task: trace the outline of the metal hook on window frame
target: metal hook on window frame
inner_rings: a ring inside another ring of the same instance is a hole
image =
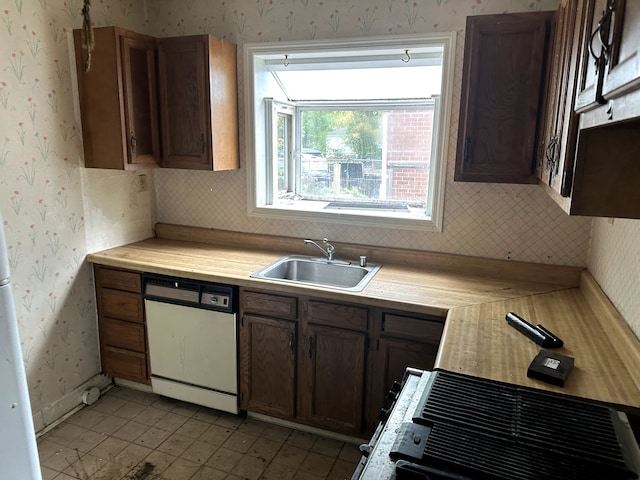
[[[286,54],[284,55],[284,59],[283,63],[284,67],[288,67],[289,66],[288,55],[289,54]]]
[[[411,56],[409,54],[409,49],[404,49],[405,57],[400,59],[402,62],[407,63],[411,60]]]

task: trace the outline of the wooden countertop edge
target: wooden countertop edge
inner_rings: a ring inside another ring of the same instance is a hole
[[[632,353],[638,351],[638,339],[635,334],[603,291],[589,272],[585,271],[581,277],[580,289],[590,305],[595,315],[595,320],[603,327],[601,328],[622,343],[616,343],[616,352],[620,357],[635,382],[636,387],[640,393],[640,357]]]
[[[451,309],[448,313],[434,367],[446,370],[605,403],[635,415],[640,415],[640,342],[595,281],[589,272],[584,271],[580,287],[558,290],[550,292]],[[566,341],[564,347],[553,351],[575,357],[575,366],[565,386],[559,387],[528,378],[526,374],[529,363],[542,348],[508,325],[503,317],[507,311],[514,311],[521,314],[533,324],[542,323]]]
[[[282,256],[283,252],[262,251],[257,248],[242,247],[160,238],[154,238],[90,254],[86,257],[89,262],[125,269],[181,277],[187,276],[194,279],[222,283],[232,283],[238,286],[307,296],[320,295],[326,299],[344,302],[362,303],[364,299],[369,306],[410,310],[420,313],[444,317],[451,308],[551,291],[568,287],[551,283],[535,283],[531,281],[509,280],[500,275],[471,275],[463,270],[441,269],[426,267],[385,264],[363,291],[355,292],[300,285],[286,284],[281,282],[250,278],[250,274]]]
[[[489,276],[499,275],[505,279],[535,283],[545,283],[566,286],[578,286],[580,282],[580,275],[584,268],[578,267],[494,259],[435,252],[343,243],[331,242],[336,248],[337,258],[356,259],[365,254],[369,262],[417,268],[422,267],[452,272],[463,272],[470,275]],[[157,238],[187,241],[239,248],[243,248],[291,254],[305,254],[314,255],[312,247],[304,245],[302,238],[287,237],[239,232],[157,223],[154,228]]]

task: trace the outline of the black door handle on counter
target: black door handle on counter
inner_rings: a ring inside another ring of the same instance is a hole
[[[512,326],[538,344],[546,348],[558,348],[563,346],[563,341],[554,334],[541,325],[534,326],[518,315],[512,312],[508,312],[506,315],[506,321]]]

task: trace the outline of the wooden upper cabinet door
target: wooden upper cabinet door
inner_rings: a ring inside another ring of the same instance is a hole
[[[618,97],[640,87],[640,2],[636,0],[610,0],[613,10],[611,22],[610,43],[611,54],[607,67],[603,84],[603,95],[607,100]]]
[[[588,0],[586,6],[587,19],[583,34],[579,94],[576,101],[576,110],[583,113],[640,87],[640,3],[633,0]]]
[[[575,103],[575,111],[582,113],[600,105],[603,101],[601,97],[604,65],[596,61],[593,56],[592,52],[599,56],[601,52],[595,40],[591,41],[593,32],[597,29],[600,15],[605,9],[608,0],[586,0],[583,8],[585,17],[581,38],[581,43],[580,64],[576,98]],[[603,35],[609,30],[609,23],[605,27],[606,32],[603,29]]]
[[[455,177],[456,181],[515,183],[536,183],[535,166],[539,125],[539,111],[542,101],[550,29],[554,12],[537,12],[533,13],[470,16],[467,21]]]
[[[120,39],[121,43],[124,85],[125,129],[129,155],[129,164],[157,164],[160,157],[159,134],[157,108],[157,98],[155,56],[155,42],[151,39],[143,39],[123,35]]]
[[[95,47],[92,53],[89,71],[85,71],[85,54],[81,30],[74,30],[76,64],[85,164],[87,168],[136,169],[158,166],[159,152],[155,63],[155,38],[116,27],[94,28]]]
[[[162,135],[162,166],[172,168],[211,170],[239,169],[238,145],[236,51],[233,43],[207,35],[165,38],[159,40],[158,54]]]
[[[584,0],[562,0],[557,13],[550,67],[550,74],[547,86],[547,104],[553,107],[545,112],[546,125],[539,155],[539,171],[541,182],[562,197],[570,196],[573,174],[576,142],[578,127],[578,117],[573,108],[578,80],[578,69],[583,22]]]

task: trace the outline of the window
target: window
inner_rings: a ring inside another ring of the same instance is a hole
[[[247,100],[247,151],[254,161],[250,163],[249,214],[324,221],[433,230],[441,230],[443,189],[446,159],[446,138],[450,107],[449,100],[452,71],[453,34],[426,36],[381,37],[340,41],[289,42],[245,44],[245,84]]]

